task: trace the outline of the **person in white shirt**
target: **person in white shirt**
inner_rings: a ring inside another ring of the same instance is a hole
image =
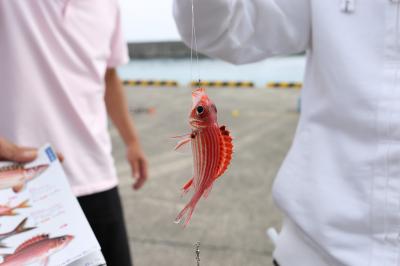
[[[198,51],[237,64],[250,63],[278,55],[284,55],[306,51],[307,62],[302,95],[302,112],[292,146],[276,178],[273,189],[273,197],[285,216],[283,227],[279,235],[273,256],[281,266],[313,266],[338,265],[365,266],[400,265],[400,1],[394,0],[366,1],[344,0],[329,1],[305,0],[203,0],[195,2],[195,23]],[[174,0],[174,14],[179,31],[186,44],[191,44],[192,21],[191,0]]]

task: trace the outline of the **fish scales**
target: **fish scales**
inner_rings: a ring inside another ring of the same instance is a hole
[[[218,127],[210,127],[212,128],[203,129],[198,133],[192,143],[193,152],[197,155],[194,158],[194,166],[197,171],[195,171],[196,174],[194,178],[194,189],[201,187],[201,184],[206,185],[211,181],[215,175],[218,168],[218,164],[220,160],[220,152],[219,143],[220,141],[219,136],[220,132]]]

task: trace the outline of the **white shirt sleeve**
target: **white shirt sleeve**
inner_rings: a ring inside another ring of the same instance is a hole
[[[307,50],[310,44],[311,27],[310,0],[195,0],[195,22],[198,51],[212,57],[217,57],[236,64],[247,63],[261,60],[271,56],[301,52]],[[191,0],[174,0],[174,14],[178,30],[184,42],[190,47],[191,41],[192,21]]]

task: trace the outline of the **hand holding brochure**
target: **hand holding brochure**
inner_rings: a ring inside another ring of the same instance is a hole
[[[0,162],[0,252],[3,256],[0,262],[0,266],[22,265],[29,265],[34,264],[50,266],[61,266],[66,265],[81,266],[85,265],[96,266],[105,264],[99,245],[76,199],[71,190],[61,165],[51,147],[48,145],[39,150],[39,157],[34,162],[24,165],[19,165],[8,162]]]

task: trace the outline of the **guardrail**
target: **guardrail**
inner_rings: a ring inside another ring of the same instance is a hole
[[[196,87],[225,88],[254,88],[256,83],[249,81],[192,81],[188,86]],[[123,84],[128,86],[143,87],[179,87],[180,85],[178,81],[172,80],[124,80]],[[300,82],[270,82],[266,84],[266,88],[273,88],[284,89],[288,88],[295,89],[300,89],[304,85]]]
[[[267,89],[268,88],[291,88],[298,89],[302,88],[303,84],[299,82],[270,82],[266,84]]]
[[[235,88],[252,88],[255,86],[253,82],[249,81],[192,81],[190,85],[193,87],[216,87]]]
[[[176,81],[172,80],[124,80],[123,83],[124,85],[131,86],[150,87],[178,87],[179,85],[180,84]]]

